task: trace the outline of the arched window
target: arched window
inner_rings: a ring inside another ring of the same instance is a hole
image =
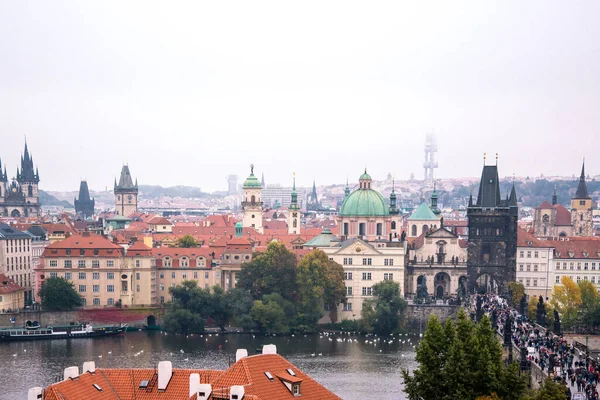
[[[366,224],[364,223],[359,223],[359,235],[362,236],[366,234]]]
[[[197,260],[197,266],[200,267],[204,267],[205,265],[205,261],[204,257],[199,257]]]
[[[382,223],[377,223],[376,228],[376,235],[381,236],[383,234],[382,231]]]
[[[346,221],[343,226],[343,232],[345,233],[343,233],[346,237],[349,233],[349,225]]]
[[[172,262],[170,258],[171,257],[165,257],[163,260],[163,266],[167,267],[171,267],[172,266]]]
[[[256,195],[252,195],[251,198],[251,204],[254,205],[256,201],[255,196]]]
[[[33,189],[32,185],[28,185],[28,197],[33,197]]]
[[[182,257],[180,260],[180,266],[183,267],[189,267],[189,259],[186,257]]]
[[[393,221],[391,223],[391,229],[394,230],[396,229],[396,223],[397,222]]]
[[[293,221],[293,227],[296,228],[297,226],[297,221],[295,218]]]
[[[428,225],[423,225],[422,229],[422,233],[428,232],[427,231],[428,229]]]
[[[411,231],[413,237],[416,237],[417,235],[417,226],[415,225],[413,225],[411,229],[412,229],[412,233]]]

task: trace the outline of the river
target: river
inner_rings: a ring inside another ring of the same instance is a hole
[[[238,348],[246,348],[251,355],[264,344],[274,343],[279,353],[330,390],[347,400],[368,398],[389,399],[405,399],[402,389],[401,368],[416,368],[414,344],[418,338],[418,334],[377,339],[354,335],[333,335],[329,337],[319,335],[276,337],[243,334],[183,336],[140,331],[142,332],[129,332],[122,336],[106,338],[0,343],[0,399],[25,399],[28,388],[36,386],[46,386],[62,378],[64,367],[77,365],[80,369],[84,361],[95,361],[97,367],[114,368],[155,368],[159,361],[170,360],[175,368],[226,369],[235,359],[235,353]],[[375,343],[364,343],[373,339]]]

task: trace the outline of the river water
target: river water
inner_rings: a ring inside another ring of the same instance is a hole
[[[413,346],[418,339],[418,334],[377,339],[354,335],[308,336],[269,337],[244,334],[183,336],[141,331],[129,332],[122,336],[106,338],[0,343],[0,399],[25,399],[28,388],[36,386],[46,386],[61,378],[64,368],[70,366],[81,366],[86,361],[95,361],[97,367],[114,368],[155,368],[159,361],[171,360],[174,368],[224,369],[235,360],[235,351],[239,348],[246,348],[251,355],[264,344],[275,343],[278,352],[302,370],[342,398],[347,400],[368,398],[389,399],[405,399],[402,390],[401,368],[413,369],[417,366]],[[375,343],[364,343],[374,339]]]

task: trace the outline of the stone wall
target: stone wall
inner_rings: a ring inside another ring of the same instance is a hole
[[[421,322],[426,323],[432,314],[437,316],[439,320],[443,322],[448,318],[456,316],[460,307],[459,306],[451,305],[419,304],[421,305],[413,304],[409,304],[407,316],[409,323],[417,323]]]
[[[122,323],[126,323],[130,326],[139,327],[146,325],[148,316],[154,315],[159,325],[164,314],[164,309],[160,308],[132,308],[122,309],[112,308],[110,309],[93,309],[69,311],[36,311],[5,314],[0,314],[0,327],[20,327],[25,325],[27,321],[37,321],[43,326],[50,326],[67,325],[73,322],[89,322],[93,325],[117,325]],[[10,324],[10,318],[15,317],[15,324]]]

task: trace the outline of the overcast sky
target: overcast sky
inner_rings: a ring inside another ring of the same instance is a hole
[[[258,175],[264,172],[267,183],[289,183],[295,170],[300,185],[322,184],[356,180],[366,165],[373,177],[383,179],[388,172],[406,180],[412,172],[421,179],[425,133],[435,131],[439,142],[439,177],[478,176],[481,170],[483,152],[500,153],[500,175],[578,174],[582,158],[586,156],[589,174],[600,174],[600,46],[600,1],[440,1],[344,2],[310,1],[239,2],[67,1],[0,1],[0,157],[13,177],[26,135],[41,176],[43,190],[77,190],[80,178],[87,178],[92,189],[110,187],[125,161],[141,184],[198,186],[208,191],[226,190],[226,175],[234,173],[245,179],[253,162]]]

